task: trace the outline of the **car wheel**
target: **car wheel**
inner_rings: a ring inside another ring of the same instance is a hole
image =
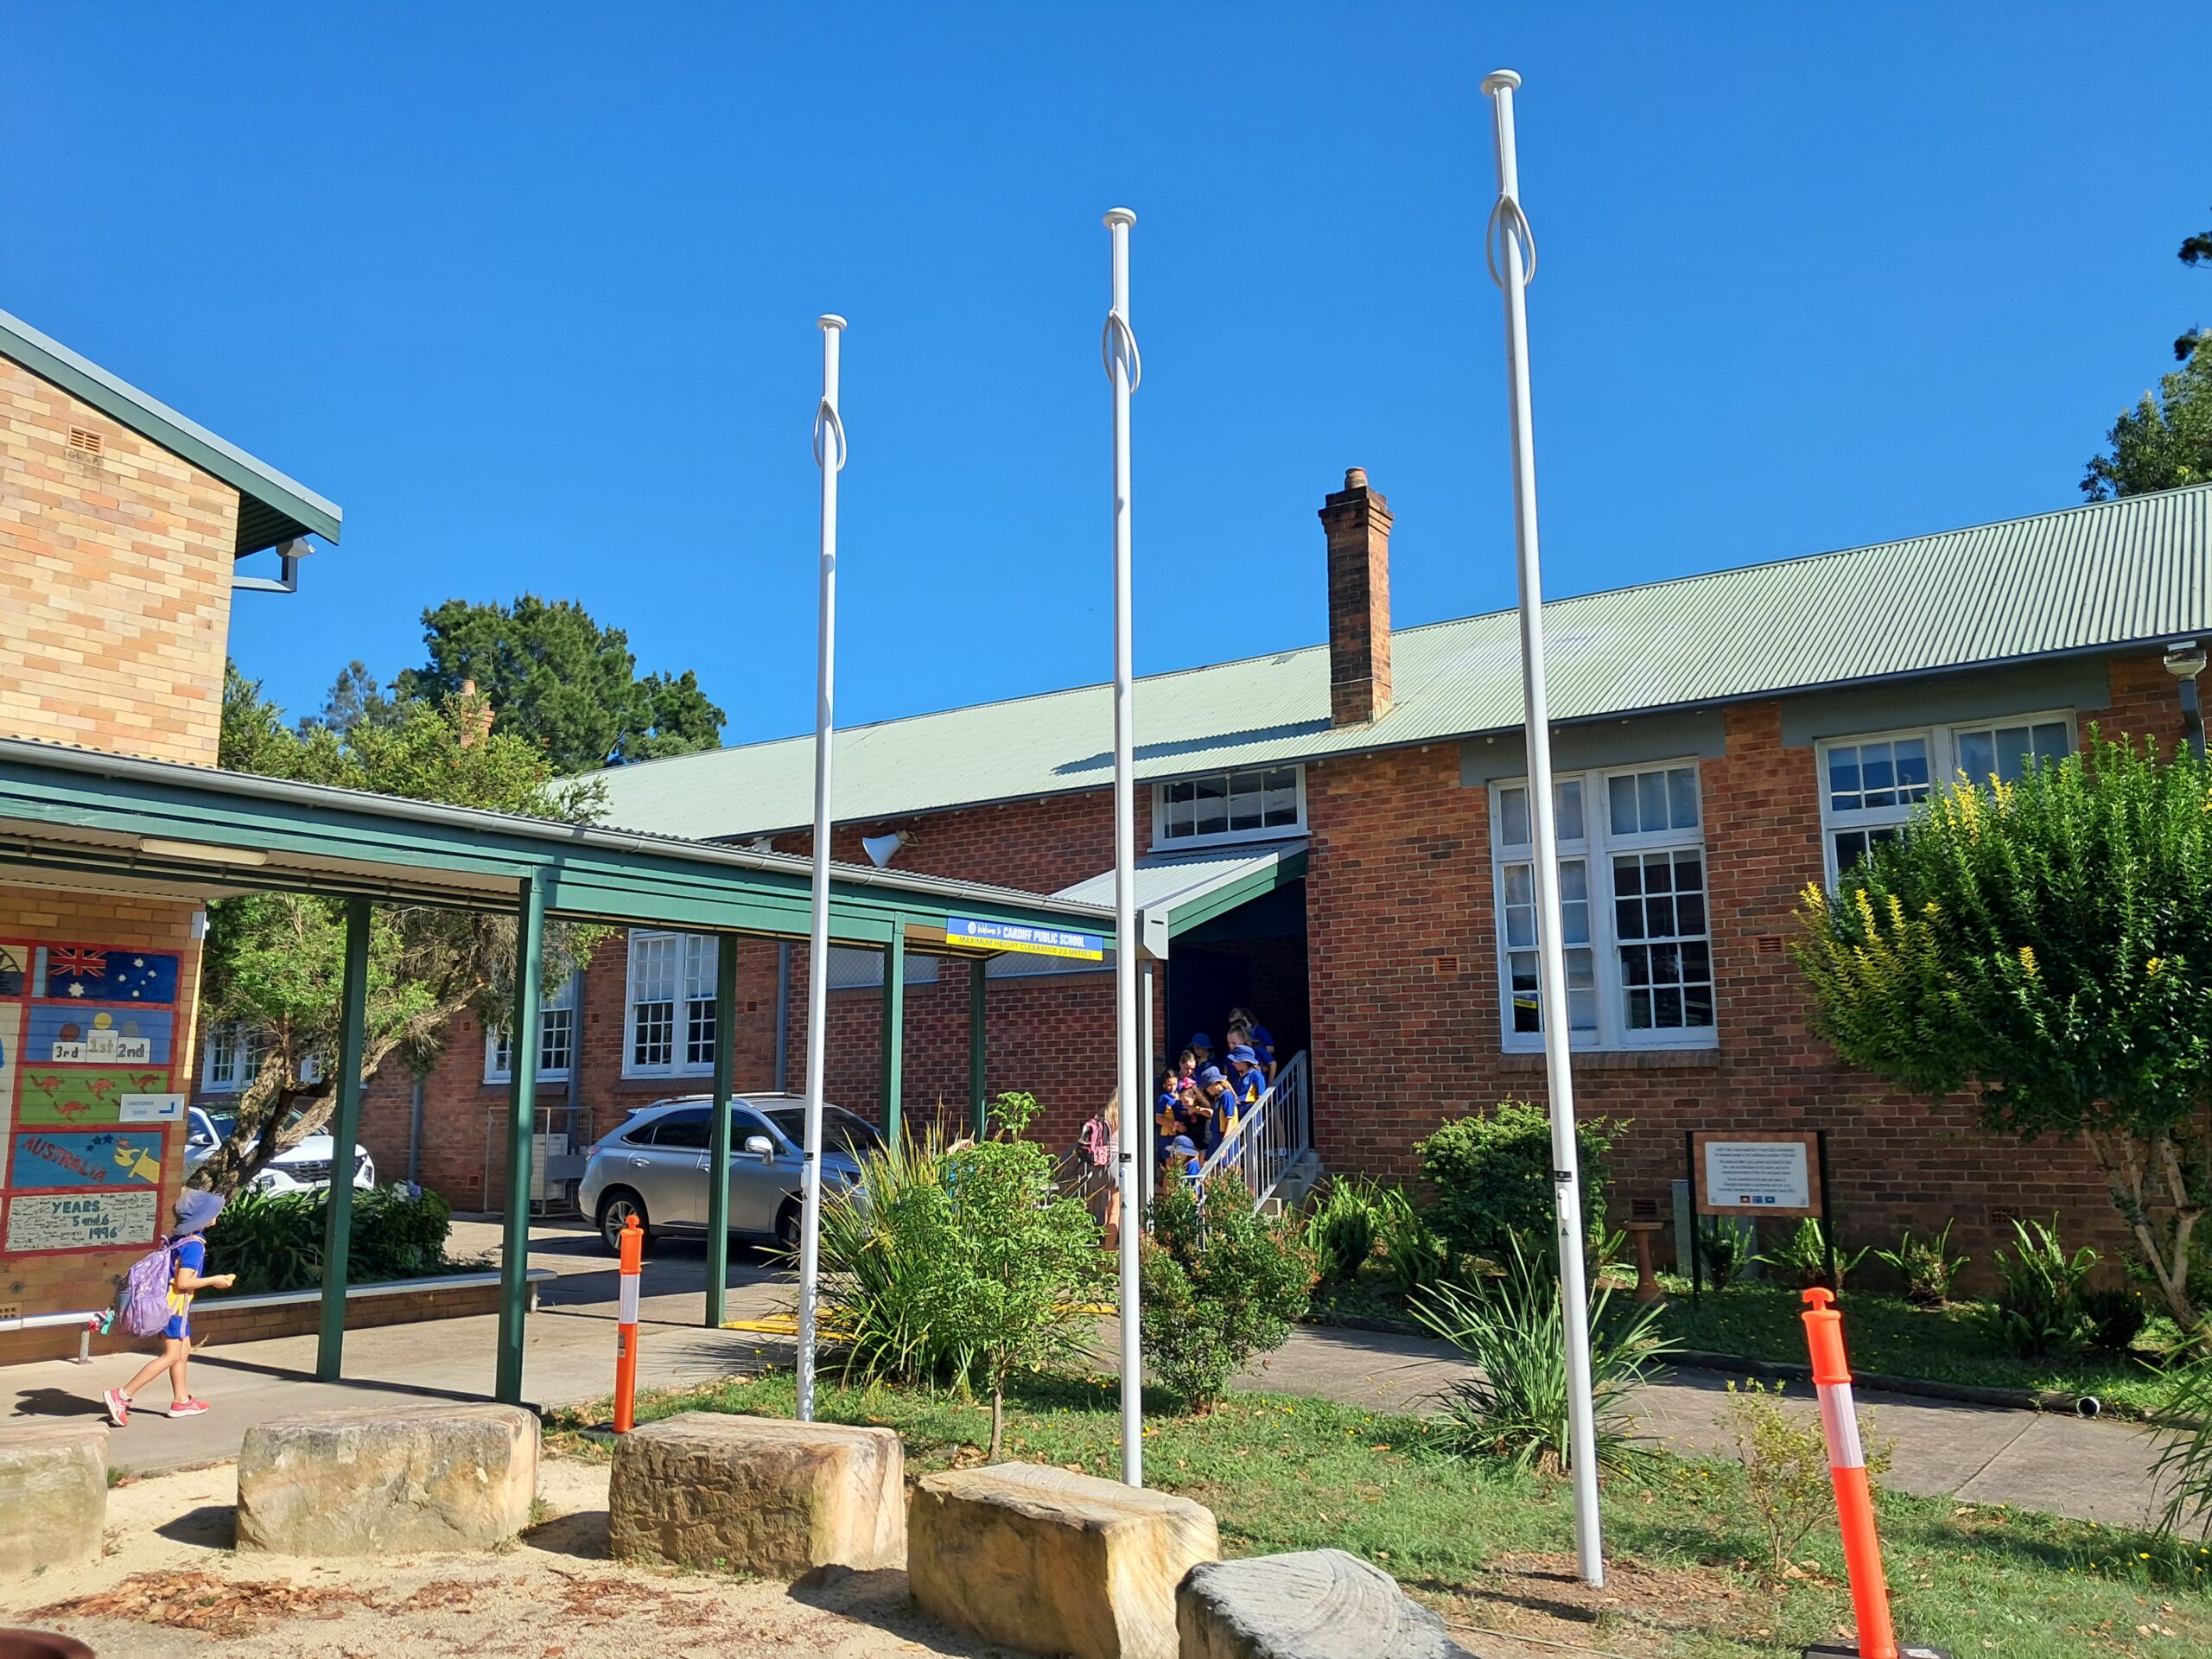
[[[796,1259],[801,1247],[801,1206],[798,1198],[786,1199],[777,1217],[775,1231],[777,1249]]]
[[[630,1218],[634,1215],[649,1246],[653,1236],[644,1200],[629,1188],[614,1188],[603,1198],[597,1219],[603,1244],[610,1253],[620,1256],[622,1237]]]

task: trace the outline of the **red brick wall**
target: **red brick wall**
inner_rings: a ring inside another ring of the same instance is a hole
[[[1670,1182],[1685,1173],[1682,1135],[1692,1128],[1827,1129],[1839,1236],[1847,1243],[1890,1243],[1907,1226],[1925,1230],[1956,1217],[1956,1243],[1986,1263],[2010,1216],[2061,1215],[2068,1237],[2116,1254],[2121,1232],[2091,1160],[2079,1147],[1984,1135],[1969,1099],[1936,1103],[1893,1095],[1845,1066],[1809,1032],[1800,976],[1784,950],[1799,890],[1822,870],[1815,751],[1782,747],[1777,703],[1732,707],[1726,715],[1726,756],[1701,765],[1720,1044],[1713,1053],[1587,1054],[1574,1063],[1577,1112],[1627,1119],[1614,1151],[1616,1218],[1633,1198],[1656,1198],[1665,1217]],[[1308,769],[1308,799],[1313,844],[1308,879],[1318,1136],[1326,1166],[1413,1179],[1414,1143],[1448,1116],[1506,1097],[1548,1098],[1541,1057],[1502,1054],[1485,790],[1461,785],[1455,746],[1333,761]],[[2111,709],[2082,712],[2081,722],[2179,741],[2173,682],[2152,656],[2113,664]]]

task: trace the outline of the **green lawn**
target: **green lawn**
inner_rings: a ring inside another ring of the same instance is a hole
[[[1590,1596],[1562,1575],[1572,1544],[1567,1494],[1561,1485],[1440,1452],[1426,1423],[1311,1400],[1238,1394],[1207,1419],[1152,1418],[1146,1433],[1147,1482],[1209,1504],[1231,1556],[1339,1546],[1378,1562],[1454,1621],[1573,1640],[1638,1659],[1789,1659],[1847,1629],[1849,1603],[1832,1527],[1798,1552],[1813,1570],[1772,1587],[1750,1568],[1765,1552],[1748,1522],[1740,1469],[1657,1459],[1641,1478],[1611,1480],[1605,1504],[1613,1600]],[[2212,1610],[2203,1550],[2041,1515],[1885,1494],[1880,1505],[1900,1636],[1969,1655],[2031,1659],[2212,1651]],[[1112,1475],[1118,1471],[1116,1396],[1106,1382],[1035,1378],[1008,1407],[1009,1456]],[[917,1391],[823,1387],[817,1400],[823,1421],[890,1425],[902,1434],[912,1474],[977,1462],[988,1432],[988,1408]],[[640,1421],[694,1408],[790,1415],[795,1391],[786,1375],[644,1397]],[[575,1428],[606,1418],[605,1404],[549,1419],[550,1446],[594,1453]]]
[[[2152,1363],[2179,1333],[2164,1318],[2154,1319],[2139,1340],[2139,1354],[2124,1357],[2080,1352],[2036,1359],[2015,1358],[1984,1336],[1971,1303],[1925,1311],[1887,1294],[1847,1289],[1840,1303],[1853,1370],[1986,1387],[2050,1389],[2097,1396],[2109,1412],[2126,1418],[2144,1418],[2158,1405],[2164,1389],[2163,1376]],[[1721,1293],[1708,1289],[1694,1303],[1687,1282],[1666,1279],[1671,1295],[1662,1315],[1662,1328],[1680,1347],[1803,1364],[1808,1359],[1797,1291],[1758,1282],[1739,1283]],[[1319,1324],[1364,1319],[1413,1323],[1403,1304],[1364,1275],[1353,1284],[1327,1285],[1316,1291],[1312,1316]],[[1627,1310],[1625,1292],[1616,1294],[1615,1306]]]
[[[1844,1332],[1853,1370],[1988,1387],[2045,1389],[2097,1396],[2120,1415],[2141,1417],[2156,1406],[2164,1389],[2162,1375],[2140,1358],[2082,1353],[2037,1359],[2014,1358],[1985,1337],[1969,1305],[1924,1311],[1891,1295],[1847,1289],[1838,1305],[1845,1315]],[[1807,1361],[1798,1292],[1760,1284],[1738,1284],[1720,1294],[1707,1290],[1695,1304],[1686,1293],[1670,1299],[1662,1315],[1662,1328],[1682,1347],[1727,1352],[1758,1360]],[[2157,1320],[2144,1336],[2153,1342],[2159,1329],[2174,1335],[2168,1322]]]

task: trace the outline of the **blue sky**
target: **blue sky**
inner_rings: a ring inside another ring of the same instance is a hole
[[[1394,612],[1403,626],[1513,601],[1499,310],[1479,241],[1494,190],[1482,73],[1520,68],[1523,196],[1541,251],[1530,303],[1548,588],[1568,594],[2067,505],[2113,413],[2167,368],[2172,336],[2212,317],[2212,279],[2175,261],[2182,236],[2212,223],[2212,156],[2190,6],[1809,8],[1217,5],[68,8],[0,3],[7,60],[0,304],[342,503],[345,543],[315,557],[297,597],[240,596],[232,653],[288,705],[310,709],[348,658],[386,676],[420,658],[419,612],[448,597],[570,596],[628,632],[644,669],[696,669],[739,741],[804,729],[812,715],[817,312],[848,314],[840,711],[851,722],[1103,678],[1109,667],[1107,394],[1096,344],[1106,301],[1106,207],[1135,207],[1133,313],[1147,371],[1135,404],[1137,663],[1147,672],[1316,642],[1325,628],[1319,502],[1357,463],[1394,505]]]

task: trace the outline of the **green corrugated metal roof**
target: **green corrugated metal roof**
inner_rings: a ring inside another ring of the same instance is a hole
[[[2212,484],[1881,544],[1552,601],[1546,607],[1554,721],[1592,719],[2212,634]],[[1395,707],[1372,726],[1332,728],[1325,645],[1147,677],[1135,687],[1136,756],[1141,779],[1315,759],[1517,728],[1522,708],[1516,613],[1509,611],[1398,631],[1393,639]],[[842,822],[874,822],[938,809],[1103,786],[1111,780],[1110,689],[1091,686],[850,728],[836,734],[835,817]],[[607,771],[612,821],[664,834],[709,838],[791,829],[811,818],[812,740],[809,735]]]
[[[311,533],[334,543],[339,540],[343,514],[338,506],[6,312],[0,310],[0,353],[148,440],[237,489],[241,497],[235,554],[241,556],[267,549],[284,540]]]
[[[1239,844],[1190,853],[1150,854],[1135,864],[1135,906],[1138,912],[1164,918],[1171,938],[1305,874],[1307,842],[1301,837],[1271,842]],[[1116,901],[1116,873],[1110,868],[1056,891],[1057,899],[1112,907]]]

